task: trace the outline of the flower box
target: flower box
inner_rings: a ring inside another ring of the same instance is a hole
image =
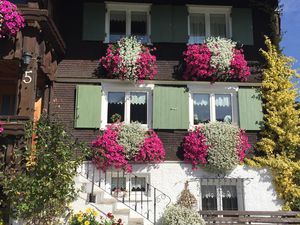
[[[152,80],[157,73],[157,68],[155,64],[156,60],[155,56],[151,54],[152,49],[142,45],[135,37],[126,37],[114,44],[109,45],[105,56],[100,59],[100,65],[107,73],[107,78],[115,78],[125,80],[131,80],[136,82],[138,80]]]
[[[185,69],[183,75],[183,79],[188,80],[197,80],[220,81],[246,81],[250,74],[250,69],[244,56],[242,49],[237,49],[237,43],[232,41],[228,39],[216,37],[212,37],[205,40],[203,44],[199,45],[199,44],[188,45],[187,50],[183,53],[185,65]]]

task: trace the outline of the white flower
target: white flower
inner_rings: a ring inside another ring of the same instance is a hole
[[[236,43],[229,39],[218,37],[210,37],[205,40],[205,42],[207,46],[210,50],[212,54],[210,62],[211,67],[215,68],[219,71],[226,71],[230,69],[230,64],[233,57],[234,52],[232,51],[236,48]]]
[[[124,66],[127,70],[127,71],[125,75],[127,79],[136,81],[138,78],[136,73],[137,69],[137,61],[140,56],[140,54],[142,50],[142,45],[140,41],[139,41],[134,37],[127,37],[129,38],[124,38],[119,41],[118,40],[119,49],[120,47],[120,52],[121,64],[119,65],[119,69]]]

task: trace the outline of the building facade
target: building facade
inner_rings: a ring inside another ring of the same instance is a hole
[[[52,110],[71,130],[74,136],[80,140],[90,143],[99,133],[99,129],[104,129],[111,122],[110,118],[115,113],[120,114],[125,124],[137,120],[147,128],[154,130],[162,141],[166,152],[166,161],[157,165],[151,164],[133,163],[133,175],[123,174],[114,170],[104,173],[93,171],[93,166],[86,166],[83,170],[85,175],[97,183],[96,187],[86,186],[88,193],[100,187],[112,195],[114,185],[127,191],[127,195],[116,196],[129,208],[152,222],[158,222],[165,206],[170,202],[175,202],[183,188],[186,181],[190,181],[190,189],[197,199],[198,210],[266,210],[273,211],[281,209],[281,203],[275,192],[270,174],[265,170],[257,170],[241,165],[229,173],[219,174],[211,173],[204,169],[192,170],[192,166],[182,160],[181,144],[188,130],[193,128],[198,122],[209,121],[224,121],[226,116],[235,124],[246,131],[252,146],[257,142],[262,118],[261,103],[255,90],[260,87],[262,59],[258,50],[264,47],[264,34],[275,38],[276,32],[270,24],[274,15],[267,13],[254,1],[194,1],[114,1],[96,2],[82,1],[71,4],[60,3],[61,12],[59,27],[68,47],[65,57],[59,65],[56,74],[56,79],[53,85],[55,103]],[[202,43],[204,39],[211,36],[219,36],[233,39],[243,46],[244,52],[252,73],[246,82],[185,81],[182,76],[182,66],[183,54],[188,44]],[[158,73],[156,78],[139,83],[117,79],[107,79],[104,72],[99,69],[99,59],[105,55],[108,45],[117,41],[122,37],[134,35],[144,44],[156,48],[154,54],[157,58]],[[156,197],[154,193],[156,189],[162,193],[165,198],[156,205],[157,209],[152,208]],[[102,201],[106,197],[100,196],[98,201],[96,193],[96,205],[105,212],[106,207]],[[276,8],[278,1],[264,1],[269,8]],[[74,206],[78,211],[81,207],[79,200]],[[255,154],[253,147],[249,154]]]
[[[241,165],[227,173],[214,173],[202,168],[194,171],[191,165],[183,161],[182,144],[185,135],[199,123],[213,121],[229,122],[245,130],[252,147],[249,156],[256,153],[253,147],[257,141],[262,119],[262,108],[257,90],[260,86],[263,61],[258,50],[264,47],[264,34],[274,38],[278,35],[279,26],[275,11],[270,14],[264,7],[275,9],[278,5],[277,0],[261,1],[216,0],[162,1],[83,1],[55,1],[45,10],[38,8],[34,11],[43,12],[48,11],[47,21],[35,19],[33,9],[26,9],[38,3],[28,2],[22,12],[30,12],[28,18],[41,27],[42,32],[34,36],[36,43],[34,50],[26,50],[24,29],[24,46],[22,52],[15,51],[9,60],[3,59],[0,63],[10,63],[9,67],[0,66],[6,70],[1,73],[15,78],[11,90],[16,93],[17,81],[20,86],[27,84],[21,81],[30,70],[34,75],[35,84],[23,91],[31,90],[29,99],[36,99],[36,102],[27,103],[30,107],[21,106],[19,112],[11,111],[10,114],[33,117],[33,111],[37,112],[38,98],[41,89],[44,97],[42,107],[59,119],[79,141],[90,143],[99,135],[99,131],[112,123],[111,116],[116,113],[120,115],[125,125],[137,120],[145,128],[154,130],[163,143],[166,154],[165,162],[157,164],[132,162],[133,174],[116,170],[100,171],[87,161],[79,170],[80,174],[76,179],[76,184],[80,190],[79,198],[73,205],[75,212],[91,206],[103,214],[112,211],[129,224],[158,224],[166,206],[177,201],[186,181],[190,183],[190,189],[197,199],[197,210],[277,211],[281,209],[281,200],[277,197],[272,181],[271,173],[264,169],[260,170]],[[245,57],[250,67],[251,74],[246,82],[232,81],[184,80],[183,75],[184,66],[183,53],[189,44],[202,44],[205,38],[217,36],[235,40],[238,46],[243,46]],[[154,79],[139,82],[117,79],[109,79],[99,66],[99,59],[105,55],[109,44],[114,43],[126,36],[136,36],[143,44],[156,49],[155,54],[158,73]],[[31,61],[33,65],[20,73],[16,73],[22,55],[28,52],[34,53]],[[22,96],[15,101],[22,105]],[[31,113],[21,112],[26,108]],[[38,35],[43,44],[36,40]],[[37,61],[40,56],[43,63]]]

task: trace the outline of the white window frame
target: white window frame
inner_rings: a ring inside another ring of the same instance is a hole
[[[192,85],[188,85],[189,93],[189,128],[192,129],[198,124],[194,124],[194,111],[193,94],[209,94],[210,96],[210,121],[216,121],[216,114],[215,99],[215,95],[222,94],[230,94],[231,98],[232,112],[232,120],[231,124],[238,125],[238,93],[239,87],[237,86],[230,86],[219,84],[214,84],[198,85],[190,84]]]
[[[151,187],[150,185],[147,193],[147,189],[147,184],[151,184],[151,182],[150,177],[151,179],[150,173],[139,173],[134,176],[136,176],[140,178],[145,178],[146,187],[145,188],[146,190],[144,191],[132,191],[132,182],[134,178],[134,177],[129,174],[125,175],[125,181],[126,191],[129,192],[129,187],[130,189],[131,195],[134,196],[137,194],[143,193],[143,195],[147,197],[151,197]],[[116,172],[111,172],[110,171],[111,175],[109,179],[109,183],[111,189],[112,186],[112,178],[118,178],[118,173]],[[121,178],[120,176],[119,178]],[[128,196],[127,197],[128,199]]]
[[[244,197],[245,199],[244,192],[243,181],[242,179],[234,178],[225,178],[223,179],[219,178],[213,179],[207,178],[209,179],[202,178],[200,181],[200,194],[199,192],[200,199],[199,210],[202,210],[202,196],[201,187],[205,185],[211,185],[216,186],[217,202],[217,208],[218,212],[223,210],[222,201],[222,186],[226,186],[226,185],[230,186],[234,186],[236,187],[237,195],[238,210],[244,210]]]
[[[124,92],[125,94],[124,124],[129,124],[130,122],[130,93],[137,92],[142,92],[147,94],[147,124],[142,124],[142,126],[148,129],[152,128],[152,93],[154,88],[154,84],[140,84],[124,83],[120,84],[114,83],[103,83],[102,81],[102,87],[103,95],[102,93],[101,112],[101,124],[100,128],[103,129],[108,125],[107,117],[108,111],[108,93],[113,92]]]
[[[205,37],[210,37],[210,14],[224,14],[226,19],[226,38],[231,38],[232,36],[232,26],[231,13],[232,7],[230,6],[215,6],[213,7],[205,5],[187,5],[189,14],[188,17],[188,34],[189,38],[188,43],[192,44],[191,43],[191,39],[190,38],[191,34],[190,21],[190,14],[204,14],[205,16]]]
[[[105,30],[106,36],[104,42],[105,43],[110,43],[110,12],[113,11],[121,11],[126,13],[126,36],[130,36],[131,34],[131,12],[146,12],[147,14],[147,33],[149,45],[151,43],[150,39],[151,31],[151,23],[150,14],[151,4],[131,3],[111,2],[105,2],[106,6],[105,25]]]

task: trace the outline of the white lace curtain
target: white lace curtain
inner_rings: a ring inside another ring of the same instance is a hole
[[[216,187],[218,186],[212,185],[202,185],[201,188],[202,198],[216,198],[217,196],[217,192]],[[223,185],[222,187],[221,185],[222,197],[225,198],[236,198],[237,196],[237,191],[236,186],[228,185]]]
[[[111,104],[124,104],[125,102],[125,93],[123,92],[112,92],[108,94],[108,103]],[[131,93],[130,96],[130,104],[143,105],[147,103],[147,93]]]
[[[231,105],[231,96],[229,95],[216,95],[215,98],[215,103],[217,107],[230,107]]]
[[[211,14],[210,17],[210,30],[211,36],[217,36],[226,37],[226,19],[224,14]]]
[[[217,197],[216,186],[214,185],[205,185],[201,186],[201,192],[202,198],[215,198]]]
[[[110,16],[110,20],[113,21],[125,21],[126,19],[126,12],[124,11],[111,11]]]
[[[119,92],[112,92],[114,93],[109,93],[108,96],[108,103],[111,104],[124,104],[125,102],[125,93]]]
[[[146,104],[147,100],[147,94],[145,93],[131,93],[131,97],[130,104],[133,104],[142,105]]]
[[[190,14],[190,42],[193,43],[202,43],[205,38],[205,15],[203,14]]]
[[[132,12],[131,17],[131,21],[138,22],[146,22],[147,20],[147,13],[145,12]]]
[[[226,185],[222,186],[222,197],[225,198],[235,198],[237,197],[237,193],[236,186],[235,186]]]
[[[199,105],[202,106],[208,106],[209,104],[209,95],[207,94],[194,94],[193,97],[193,104],[199,106]]]

